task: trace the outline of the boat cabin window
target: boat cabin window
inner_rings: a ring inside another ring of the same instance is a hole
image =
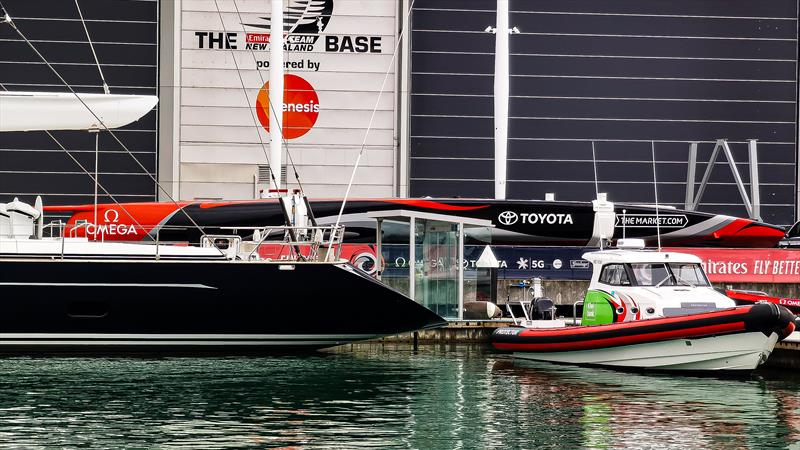
[[[599,280],[602,283],[610,285],[624,285],[628,286],[631,284],[626,270],[623,264],[611,264],[603,267]]]
[[[638,263],[630,265],[634,278],[635,284],[639,286],[709,286],[709,283],[702,270],[699,264],[689,263]]]
[[[670,286],[674,285],[674,279],[664,263],[638,263],[630,265],[637,285],[642,286],[661,286],[665,285]]]
[[[709,286],[709,283],[699,264],[685,263],[670,263],[669,267],[675,278],[676,284],[680,285],[699,286]]]

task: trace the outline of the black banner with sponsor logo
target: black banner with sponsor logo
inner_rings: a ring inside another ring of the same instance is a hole
[[[556,247],[492,246],[492,250],[499,261],[498,277],[502,279],[524,279],[534,277],[567,280],[588,280],[591,276],[593,266],[581,256],[587,252],[597,250],[592,248]],[[409,256],[408,247],[403,245],[384,245],[383,252],[385,267],[383,277],[407,277],[409,272]],[[466,277],[473,276],[477,268],[476,263],[486,246],[469,245],[464,247],[465,257],[463,262]],[[451,271],[444,260],[426,258],[417,255],[416,262],[417,266],[428,265],[434,270]]]

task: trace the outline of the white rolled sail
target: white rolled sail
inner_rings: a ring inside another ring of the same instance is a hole
[[[83,103],[72,93],[24,92],[0,92],[0,132],[20,131],[104,129],[98,118],[110,129],[121,127],[140,119],[158,103],[158,97],[149,95],[78,94]]]

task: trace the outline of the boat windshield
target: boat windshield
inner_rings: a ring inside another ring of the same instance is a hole
[[[676,283],[680,285],[699,286],[709,286],[708,280],[699,264],[689,263],[670,263],[669,267],[675,277]]]
[[[638,263],[630,265],[637,286],[674,286],[678,285],[695,287],[696,286],[708,286],[709,283],[702,270],[699,264],[689,263]]]
[[[674,285],[674,279],[664,263],[638,263],[630,265],[633,273],[636,285],[643,286],[660,286],[665,285],[670,286]]]

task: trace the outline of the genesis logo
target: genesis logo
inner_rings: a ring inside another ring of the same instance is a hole
[[[317,34],[322,33],[329,23],[333,9],[333,0],[289,0],[284,10],[284,32],[288,34]],[[270,23],[244,23],[242,25],[269,30],[271,29]],[[266,22],[270,22],[270,16],[258,17]]]
[[[499,214],[498,219],[499,223],[503,225],[508,226],[515,224],[518,220],[518,214],[512,211],[505,211]]]

